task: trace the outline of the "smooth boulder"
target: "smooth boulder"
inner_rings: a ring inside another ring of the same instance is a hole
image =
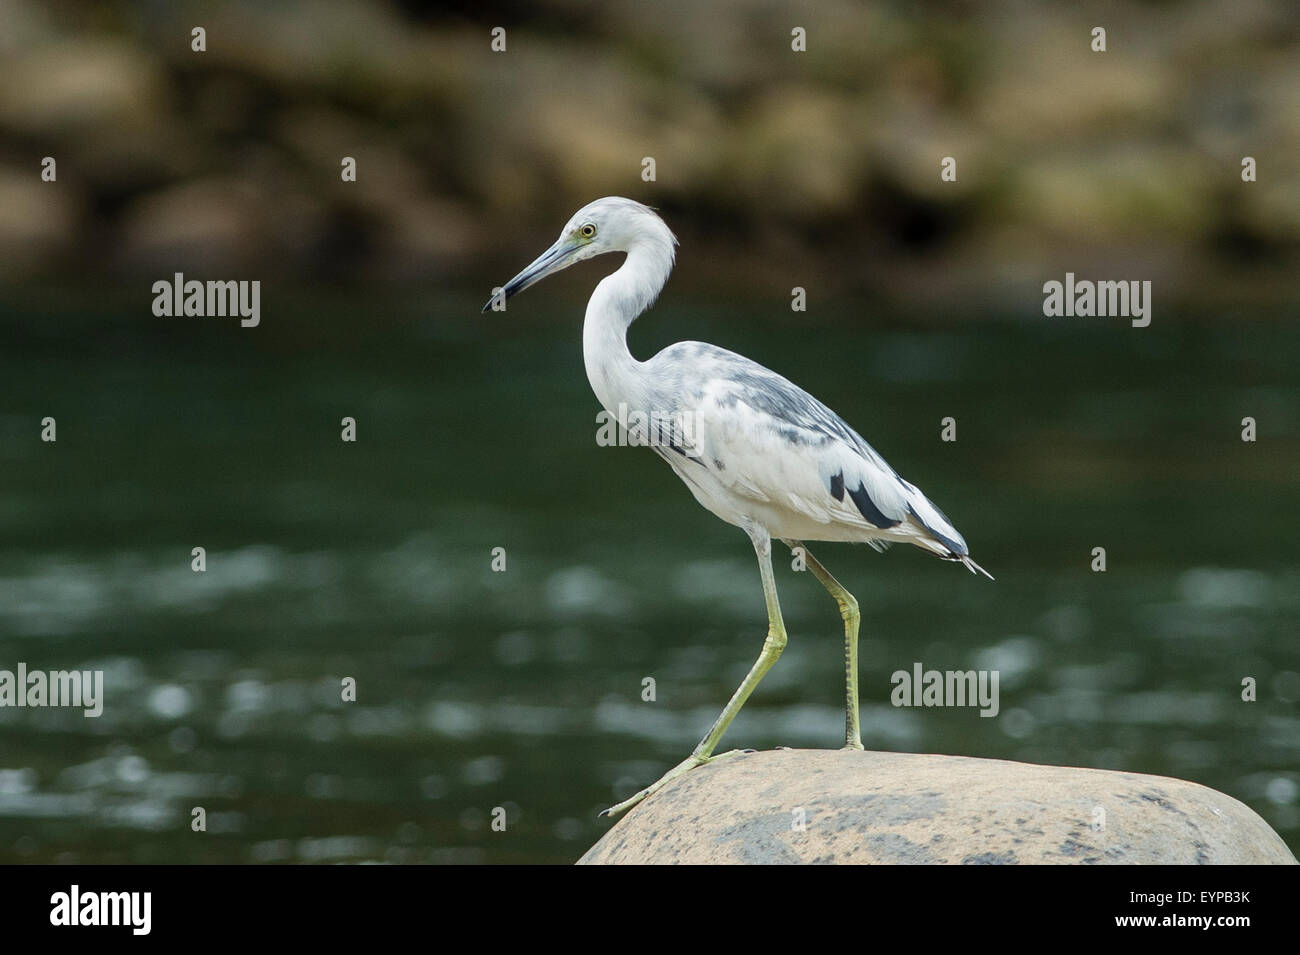
[[[582,864],[638,863],[858,864],[1296,864],[1290,849],[1262,818],[1242,802],[1205,786],[1173,778],[1133,773],[938,755],[808,750],[775,750],[732,756],[690,771],[632,809],[578,861]]]

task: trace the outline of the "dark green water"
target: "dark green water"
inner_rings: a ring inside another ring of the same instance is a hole
[[[505,317],[479,318],[480,298],[264,302],[263,327],[250,331],[220,320],[152,318],[146,303],[11,304],[0,319],[0,667],[104,669],[106,712],[0,709],[0,861],[155,862],[572,862],[607,828],[594,814],[685,756],[757,655],[766,624],[749,542],[700,508],[662,462],[643,448],[601,448],[580,353],[579,305],[542,294]],[[863,605],[863,737],[870,748],[994,757],[1180,775],[1240,797],[1300,848],[1300,558],[1300,381],[1297,327],[1249,320],[1207,325],[1160,316],[1144,331],[1103,319],[943,322],[933,315],[891,320],[868,309],[831,321],[693,305],[673,299],[633,330],[633,349],[643,356],[680,337],[717,341],[781,371],[838,410],[951,516],[996,584],[911,550],[824,545],[816,551]],[[777,567],[791,645],[727,736],[728,745],[837,747],[842,732],[839,621],[832,601],[785,562]],[[1001,713],[891,707],[889,674],[918,662],[936,669],[997,668],[1001,675]],[[357,443],[339,441],[342,416],[358,419]],[[43,416],[57,418],[57,443],[38,440]],[[1258,442],[1240,441],[1243,416],[1258,418]],[[957,418],[957,442],[939,441],[941,418]],[[207,809],[208,832],[190,832],[192,807]],[[357,679],[358,702],[340,701],[341,678]],[[192,547],[207,548],[207,572],[190,571]],[[1108,572],[1090,571],[1092,548],[1106,547]],[[1258,680],[1258,702],[1241,701],[1242,678]],[[492,548],[506,548],[507,571],[491,571]],[[656,678],[657,702],[641,702],[644,677]],[[506,808],[506,831],[489,828],[493,807]]]

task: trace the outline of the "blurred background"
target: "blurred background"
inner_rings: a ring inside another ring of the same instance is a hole
[[[663,463],[642,449],[596,447],[596,403],[584,378],[579,329],[586,296],[614,260],[576,267],[512,302],[508,314],[478,316],[487,295],[552,242],[571,212],[599,195],[622,194],[656,205],[680,238],[679,265],[661,301],[629,338],[641,358],[678,339],[712,340],[778,370],[834,407],[951,516],[996,584],[915,553],[825,545],[818,554],[863,604],[863,733],[867,746],[1175,774],[1236,795],[1300,847],[1300,492],[1300,293],[1300,10],[1287,2],[1013,3],[777,3],[60,2],[0,1],[0,669],[104,669],[108,696],[101,719],[57,709],[0,709],[0,862],[571,862],[608,828],[594,814],[684,757],[757,655],[766,621],[747,540],[699,508]],[[792,643],[724,741],[732,746],[837,746],[842,732],[840,619],[814,580],[777,568]],[[891,708],[889,674],[918,662],[935,669],[997,668],[1002,713]],[[1044,318],[1042,284],[1065,275],[1153,282],[1153,321]],[[153,281],[186,278],[261,280],[262,323],[153,316]],[[357,443],[339,441],[341,417],[357,418]],[[192,807],[206,807],[208,832],[190,832]],[[339,702],[345,676],[358,679],[358,702]],[[207,547],[207,572],[190,571],[192,547]],[[808,311],[790,311],[792,287],[807,288]],[[942,417],[957,418],[957,442],[940,441]],[[57,443],[39,440],[43,417],[57,419]],[[1258,442],[1240,440],[1244,416],[1258,420]],[[1258,680],[1258,702],[1241,702],[1244,677]],[[1090,50],[1094,26],[1107,29],[1107,52]],[[791,51],[792,28],[807,30],[807,53]],[[491,571],[491,548],[506,548],[507,571]],[[957,159],[957,181],[939,179],[944,156]],[[1096,546],[1107,548],[1107,572],[1089,570]],[[342,157],[356,158],[357,181],[341,181]],[[490,830],[493,807],[506,808],[507,831]],[[640,700],[644,677],[657,680],[657,702]],[[1242,182],[1244,156],[1257,160],[1258,181]]]

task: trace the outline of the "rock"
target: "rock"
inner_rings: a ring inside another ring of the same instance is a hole
[[[0,275],[23,281],[28,279],[32,270],[75,247],[78,227],[83,217],[84,204],[77,186],[43,182],[33,170],[39,168],[33,163],[22,170],[0,165]]]
[[[214,177],[171,187],[136,198],[124,211],[117,261],[138,272],[168,274],[174,271],[208,272],[217,273],[261,268],[265,271],[264,259],[270,256],[264,238],[268,196],[258,188],[232,178]]]
[[[82,146],[84,137],[92,130],[114,127],[137,128],[164,113],[168,86],[164,71],[149,46],[104,36],[84,36],[36,44],[32,49],[14,50],[7,62],[5,82],[0,85],[0,127],[13,128],[29,135],[55,137]],[[69,149],[68,159],[93,155]]]
[[[579,864],[631,863],[1054,864],[1293,864],[1297,861],[1281,838],[1252,810],[1235,799],[1201,785],[1169,777],[950,756],[872,752],[780,750],[730,757],[687,773],[634,808],[584,855]]]

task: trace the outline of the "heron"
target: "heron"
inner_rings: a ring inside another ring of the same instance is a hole
[[[994,579],[970,557],[967,544],[950,520],[914,485],[900,476],[872,446],[827,406],[779,374],[739,354],[699,341],[678,342],[642,362],[632,355],[625,340],[629,326],[655,303],[675,263],[677,238],[653,208],[625,197],[604,197],[576,211],[551,247],[494,293],[482,311],[505,309],[507,300],[554,273],[604,253],[625,253],[622,265],[598,283],[587,305],[583,329],[584,363],[589,382],[602,407],[621,422],[637,411],[651,424],[645,437],[707,511],[746,532],[756,552],[769,626],[759,656],[719,716],[688,757],[650,785],[600,814],[616,817],[692,769],[743,751],[713,752],[735,717],[788,643],[772,567],[772,539],[779,540],[794,551],[837,603],[844,627],[846,693],[844,750],[862,750],[859,715],[858,669],[859,603],[809,551],[803,541],[864,542],[878,550],[904,542]]]

